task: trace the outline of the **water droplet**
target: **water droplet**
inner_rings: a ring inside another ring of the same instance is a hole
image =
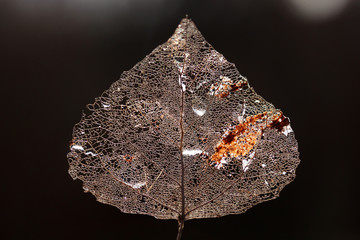
[[[201,98],[196,96],[192,101],[192,108],[195,114],[199,116],[203,116],[206,112],[206,105],[201,99]]]

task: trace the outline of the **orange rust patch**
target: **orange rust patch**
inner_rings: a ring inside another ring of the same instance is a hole
[[[235,84],[227,84],[223,85],[223,88],[220,93],[217,93],[214,95],[220,98],[224,98],[226,97],[231,93],[229,92],[234,92],[240,90],[240,89],[248,84],[247,81],[243,81]]]
[[[229,78],[225,76],[220,76],[221,82],[221,83],[218,82],[211,86],[210,91],[212,91],[216,97],[223,98],[227,97],[231,92],[234,92],[239,90],[248,85],[248,82],[244,79],[236,83],[235,83]]]
[[[208,138],[206,137],[198,137],[200,143],[202,143],[202,144],[207,142]]]
[[[258,137],[262,135],[264,129],[266,128],[277,129],[280,133],[284,127],[290,124],[289,119],[285,117],[281,111],[278,111],[276,114],[272,115],[269,123],[266,121],[259,123],[258,120],[262,120],[270,115],[268,112],[266,112],[252,116],[247,117],[245,121],[236,126],[233,130],[229,132],[215,148],[215,153],[212,155],[211,160],[217,162],[215,163],[220,163],[223,157],[232,157],[245,156],[252,150],[255,145],[257,141]]]
[[[262,134],[262,129],[260,125],[254,132],[253,126],[259,120],[264,118],[267,114],[267,112],[262,113],[253,116],[247,117],[245,122],[238,125],[224,137],[222,141],[216,146],[215,151],[211,159],[219,164],[223,157],[229,157],[229,156],[233,157],[244,156],[249,153],[249,151],[253,148],[257,141],[257,137]]]
[[[230,88],[230,92],[234,92],[237,91],[242,88],[248,84],[247,81],[242,81],[244,82],[240,82],[236,84],[230,85],[231,89]]]
[[[231,93],[227,92],[222,92],[219,94],[214,95],[218,97],[220,98],[225,98],[226,97]]]
[[[75,138],[73,139],[71,139],[69,143],[69,147],[73,147],[71,146],[75,145]]]
[[[132,160],[135,158],[129,155],[124,155],[123,158],[123,160],[129,163],[132,162]]]

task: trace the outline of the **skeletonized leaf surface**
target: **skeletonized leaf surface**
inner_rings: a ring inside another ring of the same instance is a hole
[[[232,214],[242,213],[254,205],[277,197],[282,188],[295,178],[295,170],[300,161],[295,137],[288,118],[271,104],[255,93],[246,79],[239,73],[234,64],[229,62],[207,42],[190,19],[183,19],[173,35],[167,42],[159,46],[130,70],[123,73],[117,81],[88,107],[90,111],[74,128],[71,151],[68,155],[70,168],[69,173],[73,178],[82,180],[84,189],[95,195],[98,201],[118,207],[122,212],[146,214],[162,219],[176,219],[183,214],[186,219],[216,217]]]

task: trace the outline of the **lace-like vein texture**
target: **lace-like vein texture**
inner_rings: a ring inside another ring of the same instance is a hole
[[[89,113],[83,115],[81,121],[74,126],[73,138],[68,156],[69,164],[69,172],[73,179],[83,180],[83,188],[95,195],[98,201],[115,206],[125,213],[147,214],[161,219],[177,219],[182,213],[182,201],[184,197],[184,209],[185,219],[218,217],[230,214],[238,214],[244,212],[255,204],[276,198],[282,189],[295,178],[295,170],[300,161],[297,143],[288,118],[279,110],[256,93],[250,86],[246,78],[241,75],[233,64],[229,62],[207,42],[190,19],[183,19],[169,40],[155,49],[147,56],[130,70],[123,73],[117,81],[88,107]],[[182,185],[182,161],[184,169]]]

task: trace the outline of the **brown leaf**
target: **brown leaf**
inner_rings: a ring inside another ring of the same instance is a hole
[[[190,19],[184,18],[167,42],[159,46],[130,70],[123,73],[116,82],[89,106],[90,114],[84,115],[81,120],[74,128],[71,151],[68,155],[70,168],[69,173],[73,178],[82,180],[84,189],[95,195],[98,201],[115,206],[125,213],[146,214],[162,219],[179,219],[182,229],[184,219],[209,218],[241,213],[258,203],[276,198],[283,187],[295,179],[295,170],[300,161],[296,140],[288,119],[270,103],[266,101],[251,88],[246,78],[239,73],[234,64],[229,62],[207,42]]]

